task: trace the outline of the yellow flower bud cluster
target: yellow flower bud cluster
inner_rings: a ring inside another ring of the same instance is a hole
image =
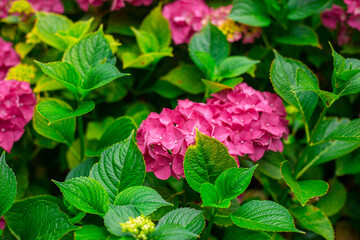
[[[18,0],[12,3],[9,13],[20,13],[22,15],[29,15],[33,13],[34,13],[34,9],[32,7],[30,3],[25,0]]]
[[[227,38],[228,41],[231,42],[237,41],[242,37],[242,33],[244,30],[244,25],[239,23],[237,23],[234,21],[229,19],[225,21],[219,26],[219,28]]]
[[[6,79],[7,80],[16,80],[20,81],[31,82],[35,77],[36,68],[34,66],[25,64],[19,64],[14,67],[10,68],[7,74]]]
[[[151,220],[149,217],[144,217],[144,214],[140,216],[135,218],[129,217],[129,221],[120,224],[121,227],[123,232],[133,234],[136,239],[143,240],[147,240],[149,236],[155,229],[155,225]]]

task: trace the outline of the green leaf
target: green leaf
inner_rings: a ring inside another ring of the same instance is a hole
[[[98,140],[97,148],[96,150],[92,150],[88,149],[86,152],[86,155],[91,156],[98,156],[107,148],[113,145],[114,144],[122,141],[129,137],[133,130],[136,130],[136,124],[132,118],[128,117],[119,117],[114,121],[106,128],[99,141]]]
[[[173,69],[166,75],[162,77],[161,76],[161,80],[164,80],[170,83],[186,92],[190,93],[191,94],[196,94],[203,93],[205,89],[204,85],[201,81],[202,75],[201,73],[196,66],[188,64],[180,64],[179,66]]]
[[[227,58],[220,64],[219,71],[219,76],[222,78],[233,78],[247,72],[256,66],[256,64],[261,62],[257,60],[253,60],[244,56],[232,56]]]
[[[49,121],[49,125],[50,125],[56,122],[66,119],[73,118],[84,115],[88,113],[94,109],[96,104],[92,101],[85,101],[81,103],[79,107],[75,110],[73,112],[70,108],[64,107],[64,104],[60,104],[59,102],[64,102],[61,100],[57,99],[56,101],[54,100],[46,100],[41,102],[36,106],[36,110],[44,117]]]
[[[83,91],[90,91],[94,89],[96,89],[107,84],[116,79],[124,76],[128,76],[130,74],[125,73],[121,73],[114,65],[107,63],[102,63],[104,64],[99,64],[93,67],[86,73],[86,77],[81,87]]]
[[[171,211],[161,218],[156,227],[157,228],[158,228],[164,225],[171,224],[177,224],[198,235],[202,232],[205,226],[205,221],[203,215],[203,211],[189,208],[179,208],[172,211]]]
[[[61,83],[76,97],[78,96],[79,88],[82,82],[81,78],[78,72],[73,65],[66,62],[61,62],[43,63],[36,61],[35,61],[40,67],[45,74]]]
[[[129,217],[135,218],[139,216],[140,216],[140,212],[133,206],[115,206],[110,204],[109,206],[109,210],[106,214],[104,218],[105,225],[108,231],[113,234],[117,236],[125,236],[130,234],[124,233],[123,234],[120,223],[124,223],[128,221],[129,221]]]
[[[284,161],[281,166],[281,171],[283,176],[286,183],[291,189],[295,196],[301,204],[303,207],[309,200],[309,199],[322,196],[326,194],[328,190],[329,186],[328,185],[325,181],[319,180],[312,180],[296,181],[293,176],[291,170],[290,165],[288,161]]]
[[[66,34],[68,36],[70,36],[78,39],[79,38],[83,37],[89,30],[93,22],[94,18],[89,18],[88,20],[84,21],[78,21],[75,23],[71,25],[69,29],[67,29]]]
[[[265,231],[284,232],[294,232],[303,233],[295,228],[293,219],[287,209],[280,205],[272,201],[264,200],[265,201],[253,200],[244,204],[235,212],[230,215],[233,222],[238,226],[244,228],[255,230]]]
[[[62,183],[54,180],[53,181],[60,189],[64,196],[66,200],[80,210],[84,212],[95,214],[102,216],[104,216],[108,209],[108,205],[109,198],[103,186],[94,179],[87,177],[80,177],[78,178],[74,178]]]
[[[337,128],[326,137],[326,140],[337,140],[349,142],[359,143],[360,139],[360,119],[355,119],[346,124],[338,126]]]
[[[293,20],[298,20],[303,19],[312,15],[322,10],[329,1],[330,0],[305,0],[299,1],[295,0],[291,0],[287,3],[287,7],[288,12],[287,14],[287,18]]]
[[[205,52],[201,52],[197,51],[199,52],[190,52],[190,56],[191,55],[195,56],[199,64],[198,67],[202,72],[206,79],[215,80],[217,76],[218,72],[218,69],[214,60],[211,55]]]
[[[40,240],[55,240],[59,239],[66,234],[71,231],[77,229],[77,227],[73,226],[70,222],[69,218],[66,214],[62,212],[56,204],[49,202],[41,200],[26,206],[21,213],[17,220],[16,227],[12,229],[12,232],[18,239],[29,240],[35,239]]]
[[[231,203],[230,204],[230,200],[224,199],[226,200],[221,201],[221,197],[216,188],[213,184],[209,183],[206,183],[202,184],[200,191],[202,202],[203,200],[202,207],[206,207],[206,206],[210,207],[221,208],[229,208]]]
[[[317,79],[315,75],[302,63],[298,61],[289,58],[285,58],[281,56],[278,52],[274,51],[275,57],[270,70],[270,78],[275,91],[279,95],[287,102],[291,104],[297,108],[300,112],[306,122],[305,123],[309,120],[316,106],[318,101],[318,97],[315,93],[311,92],[306,92],[292,93],[292,89],[296,86],[296,72],[299,67],[306,72],[317,85]]]
[[[36,16],[37,20],[35,24],[35,30],[36,34],[42,41],[51,46],[60,50],[66,50],[68,44],[60,37],[55,34],[60,31],[65,31],[72,25],[72,21],[66,17],[61,15],[41,12],[37,12]]]
[[[196,144],[189,147],[186,152],[184,160],[184,171],[186,179],[191,188],[200,193],[201,184],[209,182],[210,183],[214,183],[217,178],[221,173],[230,168],[237,167],[237,163],[234,158],[229,154],[227,149],[222,143],[215,139],[210,137],[203,134],[197,130],[196,136],[195,140]]]
[[[332,93],[327,91],[321,90],[320,89],[317,82],[314,82],[310,75],[302,69],[298,68],[296,72],[296,84],[292,91],[294,92],[311,91],[316,93],[320,98],[323,102],[325,106],[329,106],[331,101],[336,100],[340,97]]]
[[[134,186],[136,187],[131,187],[124,190],[117,196],[114,205],[121,206],[126,205],[130,205],[134,206],[138,209],[140,213],[144,214],[145,216],[152,213],[160,207],[165,206],[172,206],[172,204],[167,202],[153,189],[149,187],[141,186]]]
[[[110,234],[108,232],[105,227],[101,227],[94,225],[83,225],[83,226],[75,231],[75,240],[93,240],[106,239],[108,238]]]
[[[116,144],[106,150],[101,154],[99,163],[95,164],[92,169],[90,175],[93,178],[103,185],[110,198],[110,201],[113,202],[118,194],[123,190],[130,187],[142,185],[145,177],[145,163],[141,152],[133,139],[133,133],[127,139],[122,142]]]
[[[331,141],[306,148],[306,153],[307,159],[305,163],[312,161],[314,166],[320,164],[336,159],[347,154],[351,152],[360,146],[360,142],[349,142],[341,141],[335,140],[337,141]],[[323,120],[318,126],[314,134],[314,143],[319,142],[325,139],[333,132],[337,129],[349,122],[349,120],[345,119],[340,120],[333,118],[328,118],[330,119]]]
[[[207,96],[208,94],[210,97],[210,94],[218,92],[225,89],[232,89],[237,85],[243,81],[243,78],[239,77],[240,78],[233,78],[224,80],[222,83],[219,83],[202,79],[202,81],[206,87]]]
[[[196,65],[201,69],[202,64],[199,60],[194,53],[197,52],[204,52],[209,54],[214,60],[218,66],[229,54],[230,49],[229,48],[229,44],[224,34],[216,27],[214,25],[208,24],[198,33],[193,36],[189,44],[189,50],[190,56]]]
[[[168,48],[167,51],[159,52],[155,52],[138,55],[133,53],[134,52],[127,52],[122,55],[121,58],[123,62],[123,68],[140,68],[140,69],[148,67],[151,63],[156,63],[165,57],[171,57],[173,56],[172,52],[172,48]]]
[[[49,126],[48,124],[48,120],[44,117],[40,115],[37,111],[35,111],[33,119],[33,126],[37,133],[38,133],[46,138],[53,140],[57,142],[65,143],[66,145],[71,146],[72,142],[74,141],[75,133],[75,129],[76,125],[75,118],[62,120],[55,123]],[[66,104],[65,106],[72,110],[70,106]]]
[[[228,17],[233,20],[247,25],[261,27],[266,27],[270,25],[271,21],[270,17],[267,13],[264,4],[261,0],[254,0],[250,1],[246,0],[234,0],[233,3],[233,7],[229,16]]]
[[[80,177],[88,177],[90,174],[91,169],[96,162],[97,164],[97,160],[93,158],[90,158],[85,161],[81,163],[71,170],[67,175],[65,179],[65,181],[69,180],[73,178]]]
[[[316,203],[316,207],[318,207],[325,215],[329,216],[329,217],[334,215],[340,211],[344,206],[346,202],[346,194],[347,194],[345,186],[338,180],[336,178],[330,181],[330,188],[327,194],[323,197]]]
[[[317,34],[316,33],[312,28],[305,25],[300,24],[298,25],[294,25],[290,27],[288,27],[288,30],[284,30],[274,35],[274,40],[279,43],[300,46],[307,46],[320,47],[320,43],[319,43]]]
[[[333,240],[334,238],[334,231],[331,223],[321,210],[311,205],[307,205],[303,207],[297,207],[290,210],[291,212],[303,227],[318,234],[322,236],[327,240]]]
[[[282,155],[282,153],[278,152],[269,151],[265,153],[265,154],[261,159],[261,161],[259,161],[259,165],[257,168],[258,170],[267,176],[271,178],[279,180],[283,178],[280,170],[280,166],[284,158]]]
[[[162,51],[168,48],[171,42],[171,32],[170,30],[169,23],[163,16],[161,10],[162,12],[162,5],[160,4],[152,10],[149,15],[146,16],[141,24],[140,29],[147,32],[151,32],[156,37],[159,44],[160,51]]]
[[[155,35],[150,32],[142,31],[143,30],[138,30],[134,28],[131,28],[135,35],[138,46],[141,52],[145,54],[148,53],[155,52],[159,52],[160,49],[159,44]]]
[[[0,216],[4,215],[11,207],[15,201],[15,199],[17,191],[17,184],[15,175],[13,172],[6,163],[5,158],[5,152],[3,152],[0,157],[0,189],[2,189],[0,192]]]
[[[339,176],[347,175],[351,174],[355,174],[360,173],[360,154],[358,154],[358,151],[355,151],[354,154],[350,154],[343,156],[345,157],[337,158],[335,162],[336,164],[336,175]]]
[[[247,240],[272,240],[271,236],[263,232],[250,230],[236,227],[237,228],[233,227],[227,229],[225,237],[223,240],[232,240],[236,239]]]
[[[109,63],[114,65],[116,60],[113,55],[109,44],[105,37],[101,28],[96,32],[88,35],[77,42],[65,51],[63,61],[72,64],[76,69],[80,75],[82,79],[85,79],[88,71],[93,67],[103,63]]]
[[[150,239],[163,240],[185,240],[194,239],[198,237],[198,235],[177,224],[173,224],[169,223],[170,224],[163,225],[158,228],[150,235]]]
[[[244,192],[250,184],[252,177],[257,165],[256,165],[251,168],[247,169],[248,168],[233,168],[229,169],[224,172],[217,178],[215,183],[216,189],[220,196],[220,200],[222,201],[226,200],[230,200],[238,196]]]

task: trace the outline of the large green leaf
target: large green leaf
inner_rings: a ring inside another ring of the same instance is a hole
[[[159,208],[163,206],[171,206],[172,204],[166,201],[153,189],[149,187],[141,186],[134,186],[136,187],[131,187],[124,190],[117,196],[114,205],[120,206],[127,205],[134,206],[138,209],[140,213],[144,214],[145,216],[150,214]]]
[[[93,240],[106,239],[108,238],[110,234],[108,232],[105,227],[101,227],[94,225],[83,225],[83,226],[75,231],[75,240]]]
[[[5,153],[3,152],[0,157],[0,190],[1,188],[0,195],[0,216],[4,215],[11,207],[14,203],[17,191],[17,184],[15,175],[13,172],[6,163],[5,158]]]
[[[140,212],[133,206],[115,206],[110,204],[109,206],[109,210],[106,214],[104,218],[105,225],[108,231],[117,236],[125,236],[130,234],[124,233],[123,234],[120,223],[124,223],[130,220],[129,217],[135,218],[139,216],[140,216]]]
[[[122,54],[121,58],[123,62],[123,68],[138,68],[142,69],[143,68],[147,68],[150,64],[155,63],[156,63],[165,57],[171,57],[173,56],[171,47],[167,51],[159,52],[155,52],[138,55],[132,52],[127,52],[123,54]]]
[[[72,25],[72,21],[66,17],[61,15],[49,13],[39,12],[36,14],[37,20],[35,26],[35,30],[36,34],[41,40],[47,44],[60,50],[66,50],[68,44],[60,37],[55,34],[60,31],[65,31]]]
[[[229,16],[229,18],[237,22],[243,23],[252,26],[265,27],[270,25],[271,21],[270,17],[267,13],[264,4],[261,0],[254,0],[250,1],[246,0],[234,0],[233,3],[233,7]]]
[[[289,29],[276,33],[278,34],[274,35],[274,40],[278,42],[278,43],[294,45],[301,46],[307,46],[320,47],[319,40],[318,42],[318,37],[314,29],[305,25],[300,24],[298,25],[294,25],[287,28]]]
[[[329,141],[324,143],[309,147],[306,150],[306,158],[305,164],[307,163],[314,162],[311,164],[316,165],[321,164],[338,158],[347,154],[351,152],[360,146],[360,142],[348,142],[336,140],[337,141]],[[340,120],[333,118],[329,118],[322,121],[318,126],[315,132],[313,137],[314,143],[319,142],[323,140],[328,138],[329,135],[337,129],[349,123],[349,120],[345,119]]]
[[[95,107],[95,103],[92,101],[84,101],[77,109],[73,111],[62,104],[58,103],[62,100],[46,100],[41,102],[36,106],[36,110],[44,117],[49,121],[49,125],[61,120],[72,118],[74,118],[78,116],[81,116],[92,111]]]
[[[180,208],[172,211],[168,213],[164,216],[161,218],[156,227],[157,228],[167,224],[177,224],[198,235],[203,231],[205,225],[205,221],[203,215],[203,211],[189,208]]]
[[[99,156],[101,152],[102,152],[107,148],[111,146],[116,143],[120,142],[126,139],[131,134],[133,130],[136,130],[137,126],[133,119],[129,117],[119,117],[108,126],[105,130],[97,144],[97,148],[94,150],[89,149],[86,151],[86,155],[91,156]]]
[[[288,12],[287,14],[287,18],[293,20],[298,20],[303,19],[310,16],[315,13],[322,10],[329,1],[330,0],[300,0],[302,1],[294,0],[290,0],[287,4],[287,8]]]
[[[328,140],[337,140],[349,142],[359,143],[360,141],[360,119],[355,119],[346,124],[338,126],[338,127],[325,138]]]
[[[75,118],[71,119],[67,119],[56,122],[53,124],[49,126],[48,124],[48,120],[37,112],[38,111],[35,111],[33,119],[33,124],[35,131],[46,138],[59,142],[67,144],[69,146],[71,146],[72,142],[74,141],[76,124]],[[65,106],[71,111],[72,111],[71,107],[67,104],[63,106]]]
[[[130,187],[142,185],[145,177],[145,163],[141,152],[133,139],[133,133],[127,139],[122,142],[116,144],[102,152],[99,163],[94,165],[91,171],[90,176],[95,179],[104,186],[109,196],[111,201],[114,201],[117,195],[123,190]]]
[[[223,240],[233,240],[237,239],[246,240],[272,240],[271,236],[263,232],[250,230],[236,227],[232,227],[227,229],[225,237]]]
[[[327,240],[333,240],[334,238],[334,231],[331,223],[329,220],[321,210],[311,205],[307,205],[303,207],[297,207],[290,210],[291,212],[303,227],[318,234],[322,236]]]
[[[158,228],[150,235],[150,239],[163,240],[187,240],[194,239],[198,237],[198,235],[188,230],[184,227],[177,224],[176,224],[168,223],[170,224],[163,225]]]
[[[57,240],[69,232],[78,228],[71,224],[69,218],[66,214],[61,211],[57,205],[51,202],[40,200],[41,201],[36,201],[31,204],[26,206],[20,214],[19,212],[19,217],[16,221],[16,228],[12,228],[12,232],[18,239],[27,240]]]
[[[202,72],[206,79],[214,80],[215,81],[217,77],[218,71],[218,69],[214,59],[213,58],[210,54],[205,52],[198,51],[196,52],[190,52],[190,55],[195,57],[193,58],[194,61],[195,63],[199,63],[197,65],[198,67]],[[195,58],[196,58],[196,62],[194,59]]]
[[[203,65],[202,64],[194,53],[197,52],[204,52],[210,55],[214,59],[215,63],[219,65],[229,54],[229,44],[226,39],[225,35],[216,27],[214,25],[208,24],[198,33],[193,36],[189,44],[190,56],[194,62],[198,67]]]
[[[309,121],[310,118],[317,104],[318,100],[318,96],[313,92],[306,92],[292,93],[292,89],[296,86],[296,72],[298,68],[304,70],[312,79],[317,85],[318,81],[316,77],[305,65],[298,61],[289,58],[285,58],[275,51],[275,58],[272,64],[270,71],[270,76],[272,84],[276,93],[282,97],[283,99],[297,108],[303,116],[304,120]]]
[[[244,204],[236,211],[230,215],[233,222],[238,226],[244,228],[255,230],[265,231],[284,232],[297,232],[301,233],[302,232],[295,228],[293,219],[287,209],[280,205],[272,201],[264,200],[266,201],[253,200]]]
[[[351,154],[349,154],[335,160],[336,166],[336,174],[337,176],[341,176],[351,174],[355,174],[360,173],[360,157],[359,150],[355,151]]]
[[[101,28],[97,32],[90,34],[83,38],[79,41],[66,50],[63,59],[64,62],[67,62],[73,65],[79,73],[82,79],[86,79],[86,75],[89,70],[93,67],[102,63],[109,63],[114,65],[116,60],[113,55],[109,44],[105,37]]]
[[[237,78],[233,78],[227,79],[223,81],[220,83],[212,81],[202,79],[202,81],[206,87],[206,91],[207,95],[205,96],[210,96],[210,94],[218,92],[225,89],[234,89],[234,87],[243,81],[243,78],[239,77]]]
[[[214,184],[216,179],[221,173],[230,168],[237,167],[237,164],[234,158],[229,154],[227,149],[222,143],[215,139],[205,135],[198,131],[197,131],[195,140],[196,144],[189,147],[186,152],[184,160],[184,171],[186,179],[191,188],[200,193],[201,184],[209,182]]]
[[[282,153],[278,152],[269,151],[264,154],[264,155],[259,162],[259,166],[257,167],[258,171],[262,172],[262,173],[271,178],[276,179],[278,180],[283,178],[280,170],[280,166],[283,161],[284,161],[284,156],[283,158]]]
[[[180,64],[179,66],[173,69],[166,75],[160,78],[163,80],[167,81],[177,87],[188,93],[195,94],[203,93],[205,89],[204,85],[201,81],[202,77],[201,73],[196,66],[188,64]]]
[[[219,76],[222,78],[233,78],[245,73],[254,68],[256,64],[261,62],[257,60],[253,60],[244,56],[231,56],[222,61],[219,67]]]
[[[103,186],[95,180],[91,178],[87,177],[77,177],[69,180],[65,182],[61,182],[53,181],[59,187],[65,198],[69,203],[73,205],[80,210],[84,212],[101,215],[103,217],[108,210],[108,204],[109,198]]]
[[[339,98],[337,95],[330,92],[326,91],[320,89],[317,82],[314,82],[310,75],[300,68],[298,68],[296,72],[296,85],[293,89],[294,92],[309,91],[315,92],[320,98],[323,102],[325,106],[329,106],[330,102]]]
[[[163,16],[161,11],[162,7],[160,3],[159,5],[152,10],[149,15],[146,16],[141,24],[140,29],[147,32],[151,32],[154,36],[155,35],[159,44],[160,51],[162,51],[168,48],[171,42],[171,33],[169,25],[169,23]]]
[[[217,192],[219,193],[221,198],[220,200],[222,201],[226,200],[230,200],[238,196],[244,192],[249,185],[251,181],[254,172],[257,166],[256,164],[254,167],[248,169],[246,168],[232,168],[227,170],[220,175],[216,180],[215,184]]]
[[[61,83],[76,97],[78,97],[78,94],[80,86],[82,82],[82,80],[77,70],[72,64],[65,62],[59,62],[43,63],[35,61],[40,67],[45,74]]]
[[[329,187],[327,183],[325,181],[319,180],[312,180],[296,181],[293,176],[291,170],[290,165],[288,161],[284,161],[281,166],[281,171],[283,176],[286,183],[291,189],[295,196],[301,204],[303,207],[311,198],[318,197],[325,195],[327,192]]]
[[[135,29],[136,28],[131,28],[135,35],[138,46],[142,54],[143,53],[144,54],[154,52],[159,52],[160,49],[159,44],[159,43],[156,37],[153,33]]]
[[[316,205],[324,214],[328,216],[332,216],[339,212],[344,206],[346,202],[346,194],[347,194],[345,186],[338,180],[336,178],[330,181],[330,187],[329,192],[316,203]]]
[[[90,158],[83,162],[82,162],[70,171],[67,175],[65,179],[65,181],[69,180],[73,178],[80,177],[88,177],[90,174],[90,172],[94,164],[97,163],[97,160],[93,158]]]

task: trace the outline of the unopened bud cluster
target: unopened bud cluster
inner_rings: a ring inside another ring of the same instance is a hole
[[[144,217],[146,216],[142,215],[135,218],[129,217],[129,221],[128,221],[124,223],[120,223],[121,228],[124,233],[129,233],[133,234],[136,239],[144,240],[148,239],[148,237],[155,229],[155,225],[151,220],[149,217]]]

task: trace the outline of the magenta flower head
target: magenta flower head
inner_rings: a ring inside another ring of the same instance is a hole
[[[10,68],[20,63],[20,60],[17,54],[13,48],[12,49],[12,44],[13,43],[9,42],[4,41],[0,36],[0,81],[4,79],[9,69]]]
[[[19,140],[23,134],[25,125],[32,119],[36,102],[35,96],[30,87],[30,84],[26,82],[22,82],[14,80],[8,81],[0,81],[0,145],[5,151],[10,152],[14,142]]]
[[[86,12],[88,11],[90,6],[94,7],[98,7],[102,5],[103,3],[104,2],[108,0],[76,0],[79,5],[79,6],[82,10]]]
[[[10,8],[9,2],[5,0],[5,1],[3,0],[1,1],[0,2],[0,19],[3,18],[7,17],[8,13],[8,12]]]
[[[344,0],[344,2],[347,6],[347,12],[355,15],[360,15],[360,0]]]
[[[64,13],[64,7],[61,1],[59,0],[27,0],[32,6],[36,11],[41,11],[58,13],[60,14]]]
[[[2,229],[2,231],[5,227],[5,221],[3,217],[1,215],[0,222],[0,229]]]
[[[212,123],[213,114],[210,108],[205,103],[197,103],[187,100],[180,100],[177,107],[173,110],[165,108],[160,114],[155,113],[151,113],[145,121],[144,120],[137,132],[137,141],[140,149],[144,155],[147,172],[153,172],[160,179],[166,179],[172,176],[178,179],[184,177],[183,162],[186,151],[189,145],[193,144],[196,132],[195,128],[205,134],[216,138],[221,141],[227,138],[231,132],[227,129],[219,125]]]
[[[153,0],[113,0],[112,6],[111,9],[112,11],[116,11],[121,9],[121,8],[125,7],[125,3],[134,6],[138,7],[141,6],[148,6],[152,4]]]
[[[321,19],[323,24],[326,28],[333,29],[333,30],[337,29],[338,25],[341,25],[341,23],[345,22],[347,17],[346,13],[341,6],[336,5],[332,5],[332,7],[333,8],[324,10],[321,14]]]
[[[267,150],[278,151],[283,151],[283,144],[281,138],[286,138],[288,134],[286,115],[285,108],[281,99],[276,94],[258,91],[243,83],[238,85],[232,90],[224,90],[211,96],[214,98],[208,99],[207,104],[213,111],[213,122],[230,130],[230,136],[223,142],[227,146],[231,155],[238,156],[242,156],[246,154],[254,161],[259,160]]]
[[[170,27],[172,34],[172,38],[175,44],[189,43],[190,39],[194,34],[202,29],[203,25],[203,21],[210,11],[209,7],[206,4],[203,0],[176,0],[175,2],[165,5],[163,9],[163,14],[165,18],[169,21]]]

